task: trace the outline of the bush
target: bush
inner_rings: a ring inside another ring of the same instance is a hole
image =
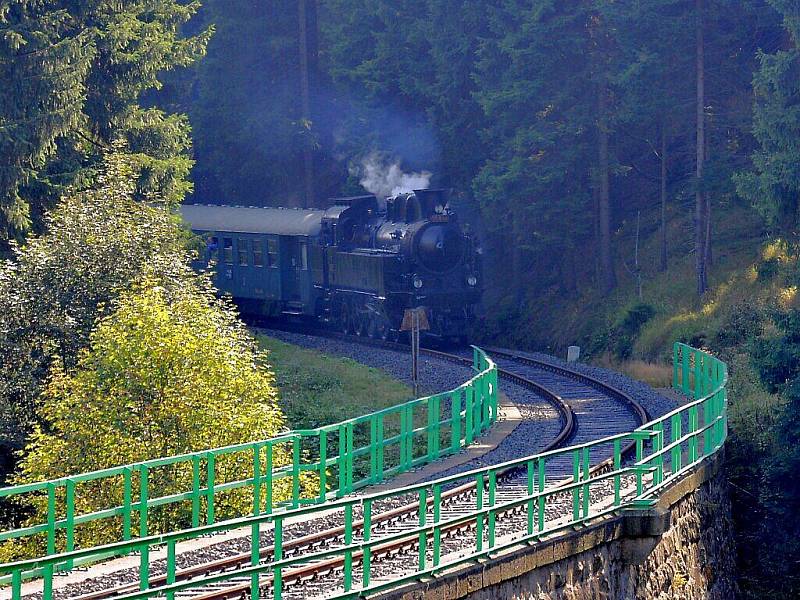
[[[112,153],[107,157],[104,170],[93,188],[71,194],[46,218],[46,233],[23,246],[14,248],[14,260],[0,264],[0,417],[0,450],[20,449],[37,419],[36,404],[52,364],[58,361],[68,370],[76,365],[79,351],[86,346],[96,320],[106,314],[111,302],[141,276],[146,265],[163,280],[175,279],[189,260],[184,247],[187,236],[169,210],[143,204],[134,199],[138,172],[124,155]]]
[[[264,356],[229,305],[217,299],[202,277],[188,273],[165,287],[157,278],[147,277],[114,303],[115,312],[103,317],[90,337],[89,349],[80,354],[76,371],[69,373],[56,366],[46,387],[41,413],[49,428],[35,431],[13,483],[23,484],[155,458],[276,436],[284,427],[284,418],[276,402],[276,388]],[[82,514],[122,504],[122,486],[115,478],[82,484],[75,511]],[[191,464],[151,470],[151,498],[191,490]],[[166,506],[150,516],[151,533],[191,525],[191,502]],[[120,519],[99,521],[77,529],[76,545],[120,540]],[[216,459],[216,480],[218,484],[252,476],[250,452],[244,457],[234,454]],[[244,488],[214,499],[217,518],[247,515],[252,505],[251,490]],[[29,499],[33,523],[47,520],[47,496]],[[276,449],[274,466],[290,463],[291,453]],[[290,481],[284,488],[275,485],[275,502],[291,495]]]

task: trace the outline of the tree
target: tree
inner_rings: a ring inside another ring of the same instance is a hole
[[[76,365],[80,350],[87,345],[90,333],[97,319],[106,314],[111,302],[149,267],[165,280],[181,277],[190,258],[185,248],[187,237],[169,210],[141,203],[135,199],[139,171],[128,154],[107,154],[103,170],[93,187],[70,195],[44,219],[47,233],[30,239],[25,246],[13,246],[14,259],[0,264],[0,413],[13,416],[0,433],[0,446],[5,453],[20,448],[37,417],[36,402],[52,365],[55,361],[68,370]]]
[[[798,242],[797,226],[800,222],[800,171],[797,166],[800,161],[800,17],[795,3],[788,0],[771,0],[771,4],[781,13],[787,36],[785,48],[770,54],[762,51],[758,53],[759,68],[752,79],[755,94],[753,131],[759,145],[752,156],[754,170],[738,174],[737,179],[738,189],[765,217],[769,225],[788,237],[794,245]]]
[[[177,0],[90,0],[44,2],[0,1],[0,77],[4,83],[0,99],[0,238],[24,234],[70,185],[85,182],[116,140],[123,139],[142,168],[137,193],[143,197],[155,195],[178,202],[191,187],[187,180],[190,169],[188,123],[184,118],[141,105],[142,94],[160,86],[160,73],[188,65],[202,55],[211,30],[183,39],[179,29],[196,13],[200,3]]]
[[[146,273],[133,287],[113,302],[113,311],[101,318],[90,337],[88,349],[80,353],[76,369],[68,373],[56,363],[47,384],[40,416],[47,426],[33,435],[13,483],[34,482],[136,462],[273,437],[285,428],[285,419],[277,404],[274,377],[251,335],[239,320],[232,305],[216,298],[206,277],[189,272],[172,281],[164,281],[160,274]],[[111,478],[82,485],[75,499],[79,515],[122,504],[124,492],[119,480]],[[151,469],[149,483],[152,497],[184,492],[192,486],[192,463]],[[178,502],[152,514],[147,520],[152,534],[191,525],[191,507]],[[252,491],[245,489],[215,497],[215,516],[220,519],[244,516],[252,509]],[[215,464],[217,485],[252,476],[252,464],[237,453],[219,457]],[[77,546],[118,540],[120,521],[105,520],[77,529]],[[47,520],[47,497],[27,500],[34,512],[31,522]],[[278,446],[272,454],[275,468],[291,462],[291,452]],[[274,488],[276,502],[291,496],[291,482]]]

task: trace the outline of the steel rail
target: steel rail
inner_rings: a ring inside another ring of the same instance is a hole
[[[548,401],[557,411],[562,425],[557,435],[541,451],[549,451],[564,445],[574,434],[576,422],[572,409],[559,395],[539,383],[498,367],[498,375],[502,378],[534,391]],[[175,582],[187,581],[196,577],[233,570],[240,566],[249,564],[253,556],[248,552],[188,567],[175,573]],[[296,554],[301,550],[323,545],[327,541],[343,538],[346,528],[342,525],[283,542],[283,554]],[[396,523],[403,517],[416,516],[419,510],[419,502],[413,502],[372,516],[372,526]],[[203,600],[224,600],[249,595],[250,583],[227,587],[224,589],[191,597]],[[138,582],[109,589],[71,597],[77,600],[103,600],[138,590]],[[393,350],[404,348],[401,344],[333,333],[335,334],[322,336],[350,341],[364,345],[380,346]],[[443,503],[451,502],[460,497],[473,493],[476,484],[468,483],[451,489],[443,493],[441,499]],[[472,360],[461,356],[431,349],[421,349],[422,353],[450,362],[471,366]],[[312,566],[286,572],[282,578],[285,584],[309,577],[314,570]],[[156,587],[167,583],[167,575],[150,576],[150,587]],[[262,559],[274,555],[274,545],[261,548],[260,555]],[[385,553],[389,553],[403,546],[405,542],[386,544]],[[325,560],[325,566],[333,568],[344,563],[338,559]],[[353,533],[363,530],[364,520],[353,521]],[[269,577],[264,577],[264,584],[269,586]],[[433,497],[427,499],[427,505],[432,505]],[[378,557],[386,554],[376,552],[373,556]]]
[[[628,394],[590,376],[543,361],[516,355],[503,350],[493,349],[492,353],[507,359],[554,372],[594,387],[628,405],[641,424],[647,422],[647,414],[644,408]],[[563,425],[558,435],[546,446],[545,451],[557,448],[571,438],[576,428],[574,413],[567,403],[557,394],[538,383],[498,366],[498,374],[503,378],[536,391],[557,408]],[[344,557],[338,557],[284,571],[281,582],[287,586],[317,579],[322,575],[344,569]],[[252,556],[248,553],[184,569],[175,574],[176,583],[212,573],[228,571],[250,563]],[[287,541],[283,544],[284,555],[296,555],[303,549],[321,546],[330,541],[343,538],[346,528],[342,526]],[[192,600],[229,600],[248,596],[252,585],[248,582],[191,595]],[[412,533],[407,537],[374,547],[371,556],[376,559],[414,549],[418,543],[418,536]],[[415,516],[419,510],[419,503],[415,502],[375,515],[372,519],[372,526],[399,521],[402,517]],[[460,497],[473,495],[476,483],[468,483],[442,493],[441,501],[444,506]],[[137,590],[136,584],[110,590],[79,596],[77,600],[100,600]],[[422,349],[425,354],[460,364],[472,364],[468,358],[429,349]],[[442,535],[446,537],[454,533],[475,527],[476,523],[475,519],[443,528]],[[613,458],[609,458],[591,468],[592,475],[598,474],[613,466]],[[358,342],[395,348],[397,344],[355,338]],[[364,558],[361,551],[351,554],[351,565],[358,566]],[[516,513],[520,510],[511,508],[497,513],[498,522],[504,520],[507,513]],[[260,559],[273,556],[274,546],[260,550]],[[363,530],[364,520],[359,520],[352,523],[352,533]],[[166,576],[152,578],[150,584],[155,587],[166,582]],[[272,580],[271,575],[264,575],[260,587],[270,587]],[[515,469],[498,473],[498,477],[510,477]],[[633,451],[634,444],[629,444],[623,451],[625,455]],[[554,486],[553,491],[570,483],[565,479],[563,483]],[[434,499],[429,497],[426,504],[430,505]],[[330,337],[342,338],[338,334]]]

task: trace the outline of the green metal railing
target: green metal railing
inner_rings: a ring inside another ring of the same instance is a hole
[[[49,598],[54,572],[117,554],[115,547],[77,549],[76,536],[81,526],[109,525],[120,542],[134,541],[124,552],[134,547],[142,552],[141,565],[146,580],[149,546],[138,544],[133,540],[164,532],[153,527],[154,512],[168,507],[182,508],[191,527],[211,526],[223,519],[271,514],[308,505],[320,504],[460,450],[489,428],[497,416],[498,389],[496,367],[483,351],[474,347],[473,366],[476,375],[456,389],[415,400],[332,425],[310,430],[290,431],[275,438],[158,459],[36,483],[0,488],[0,499],[31,499],[32,495],[47,506],[47,521],[0,532],[0,544],[12,540],[39,541],[40,558],[61,553],[69,557],[21,572],[3,565],[0,571],[0,584],[9,582],[8,573],[21,580],[42,574],[45,578],[45,597]],[[113,488],[121,503],[79,514],[80,493],[96,494],[100,486]],[[215,509],[221,498],[235,490],[248,495],[251,510],[230,516]],[[165,480],[179,472],[185,475],[186,489],[161,494],[153,482]],[[226,477],[220,465],[228,466]]]
[[[674,345],[674,387],[692,396],[689,402],[631,432],[399,489],[266,515],[260,515],[160,536],[145,537],[106,546],[0,566],[0,574],[11,575],[13,600],[20,599],[23,574],[33,571],[49,573],[58,565],[104,554],[119,555],[167,546],[167,584],[149,587],[149,565],[143,562],[140,567],[140,591],[117,597],[121,600],[135,600],[161,596],[171,599],[182,590],[247,576],[252,597],[258,597],[260,587],[271,581],[274,600],[281,600],[284,580],[296,569],[315,561],[339,559],[344,575],[340,588],[331,590],[331,597],[351,598],[375,592],[486,556],[522,542],[532,542],[598,517],[653,506],[658,500],[659,492],[722,447],[727,435],[726,400],[727,370],[725,364],[709,354],[682,344]],[[251,566],[230,572],[185,582],[176,582],[176,544],[204,535],[228,531],[242,527],[251,528]],[[341,515],[345,526],[344,542],[336,547],[284,558],[284,524],[315,518],[324,511],[326,515]],[[372,557],[388,545],[410,537],[418,539],[417,571],[390,579],[376,580]],[[420,508],[417,528],[392,533],[371,522],[374,503],[389,500],[407,502],[409,498],[418,500]],[[442,499],[447,489],[462,484],[476,484],[475,509],[468,514],[446,516]],[[511,501],[499,501],[498,479],[511,468],[521,473],[528,487]],[[471,524],[457,553],[448,556],[442,542],[443,534],[456,526]],[[516,532],[498,537],[496,523],[502,515],[516,509],[525,516]],[[274,552],[270,561],[260,562],[259,532],[271,528],[274,533]],[[593,453],[612,451],[609,469],[591,470]],[[623,461],[623,450],[632,441],[636,457]],[[567,513],[549,510],[554,502],[567,507]],[[356,507],[361,509],[360,522],[355,520]],[[45,600],[52,600],[45,587]],[[357,560],[363,566],[354,569]]]

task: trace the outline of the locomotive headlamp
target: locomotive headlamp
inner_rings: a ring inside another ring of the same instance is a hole
[[[472,287],[476,286],[477,284],[477,277],[474,275],[469,275],[467,278],[467,284]]]
[[[423,283],[422,279],[419,276],[415,275],[413,279],[413,285],[415,289],[419,289],[422,287]]]

